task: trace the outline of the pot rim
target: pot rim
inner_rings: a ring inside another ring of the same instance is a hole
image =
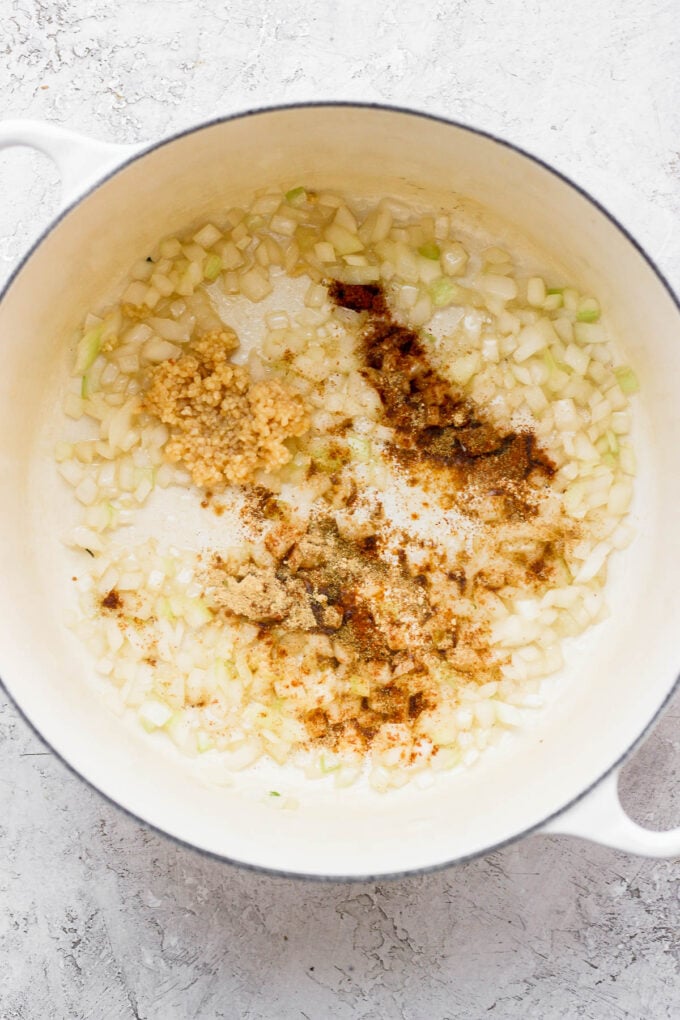
[[[339,108],[383,111],[429,120],[473,134],[500,145],[539,166],[574,190],[611,223],[645,261],[667,293],[680,317],[680,298],[653,259],[622,223],[582,186],[540,157],[489,131],[440,115],[385,103],[344,100],[311,100],[250,108],[239,112],[215,117],[174,133],[135,151],[102,175],[66,204],[39,234],[14,268],[0,290],[0,304],[15,280],[38,248],[67,215],[100,187],[124,169],[151,153],[188,136],[219,125],[260,115],[300,109]],[[75,776],[125,815],[179,845],[236,868],[283,879],[293,879],[323,883],[354,883],[391,880],[432,874],[485,856],[541,830],[551,821],[584,799],[605,779],[625,762],[646,737],[680,687],[680,671],[666,695],[637,737],[606,770],[569,801],[538,822],[521,831],[482,849],[435,864],[393,872],[352,875],[326,875],[282,870],[237,859],[196,845],[144,819],[103,791],[54,749],[24,712],[0,675],[0,685],[20,716],[45,747]]]

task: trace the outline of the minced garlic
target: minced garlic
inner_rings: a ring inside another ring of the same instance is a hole
[[[229,484],[253,483],[258,470],[271,471],[287,463],[291,455],[284,442],[288,438],[301,436],[309,429],[309,420],[302,399],[276,380],[253,382],[246,367],[231,363],[230,356],[240,343],[233,329],[212,330],[189,345],[180,357],[159,364],[153,371],[144,400],[145,409],[160,419],[172,432],[164,450],[169,461],[184,463],[197,486],[218,490]]]

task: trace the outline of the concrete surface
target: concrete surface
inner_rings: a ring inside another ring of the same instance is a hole
[[[679,864],[644,861],[568,838],[536,837],[446,873],[377,885],[308,885],[236,871],[169,842],[128,819],[87,788],[44,748],[5,699],[0,710],[0,1016],[5,1020],[182,1020],[192,1018],[415,1020],[568,1018],[658,1020],[680,1017],[679,924]],[[217,114],[270,102],[318,98],[350,98],[400,103],[452,116],[512,139],[551,162],[597,194],[651,250],[677,290],[680,284],[680,25],[676,0],[569,0],[559,3],[518,0],[332,2],[168,0],[1,0],[0,5],[0,115],[43,118],[119,142],[149,139]],[[636,819],[656,828],[680,823],[680,697],[676,700],[646,745],[624,771],[624,801]],[[0,156],[0,274],[4,277],[56,204],[56,175],[47,160],[19,150]]]

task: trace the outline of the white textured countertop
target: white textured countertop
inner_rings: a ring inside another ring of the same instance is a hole
[[[0,694],[0,1016],[5,1020],[217,1020],[306,1018],[310,1020],[448,1020],[568,1018],[658,1020],[680,1017],[680,865],[646,861],[568,838],[533,837],[475,862],[436,875],[382,884],[310,885],[238,871],[175,844],[131,821],[89,789],[50,754]],[[311,6],[286,0],[146,0],[51,0],[4,0],[0,6],[0,117],[38,117],[120,142],[149,140],[211,116],[274,102],[338,98],[389,102],[450,116],[516,141],[587,187],[634,232],[678,290],[680,286],[680,27],[677,0],[546,0],[320,1]],[[4,278],[56,205],[56,173],[46,159],[18,149],[0,157],[0,280]],[[634,818],[657,828],[680,823],[680,698],[676,698],[652,736],[624,772],[621,792]]]

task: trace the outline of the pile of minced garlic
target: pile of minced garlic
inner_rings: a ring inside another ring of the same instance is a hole
[[[149,386],[145,393],[143,408],[171,429],[172,438],[168,440],[164,452],[169,462],[183,462],[190,472],[194,483],[200,487],[222,487],[226,484],[254,484],[257,470],[271,471],[288,462],[290,456],[284,440],[302,436],[309,428],[309,420],[301,397],[273,378],[253,383],[247,369],[230,361],[230,355],[238,346],[238,339],[233,330],[222,329],[209,332],[187,345],[179,357],[165,360],[152,372]]]
[[[423,215],[387,198],[358,213],[347,198],[297,187],[285,194],[268,191],[190,234],[165,240],[136,265],[117,305],[86,319],[76,355],[74,389],[65,396],[64,410],[90,438],[66,439],[56,449],[59,470],[82,508],[82,518],[67,539],[82,558],[75,576],[81,609],[76,625],[97,665],[147,729],[164,731],[186,754],[208,756],[227,772],[251,765],[264,755],[347,786],[364,773],[378,791],[402,785],[414,776],[471,764],[543,701],[542,680],[562,666],[562,642],[602,619],[608,558],[631,539],[626,522],[635,471],[629,400],[638,385],[632,370],[618,364],[597,302],[555,277],[528,276],[508,251],[471,242],[454,214]],[[209,518],[220,517],[219,537],[197,549],[166,527],[136,547],[125,542],[125,530],[143,505],[189,487]],[[263,345],[244,351],[229,313],[245,301],[262,311]]]

